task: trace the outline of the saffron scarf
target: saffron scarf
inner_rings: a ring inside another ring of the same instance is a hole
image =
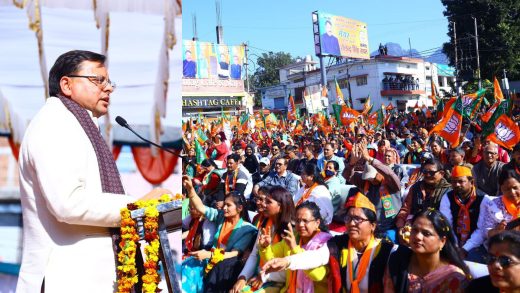
[[[502,201],[507,211],[513,218],[514,219],[516,219],[520,217],[520,208],[512,201],[506,197],[507,196],[502,195]]]
[[[464,205],[458,195],[454,195],[455,201],[459,207],[459,211],[458,215],[457,222],[456,232],[461,242],[461,246],[465,244],[470,235],[470,228],[471,222],[470,217],[469,208],[476,199],[476,194],[475,187],[473,187],[470,196],[467,203]]]
[[[305,190],[302,196],[295,205],[296,206],[298,206],[307,200],[310,196],[314,188],[316,188],[318,185],[318,183],[314,183],[311,187]]]
[[[348,246],[348,260],[347,258],[348,264],[348,275],[351,286],[350,293],[360,293],[359,284],[366,274],[369,268],[370,261],[373,250],[375,246],[375,239],[373,235],[372,235],[368,245],[362,255],[359,261],[356,272],[356,277],[354,278],[353,266],[352,262],[356,253],[356,249],[353,246],[350,240]]]

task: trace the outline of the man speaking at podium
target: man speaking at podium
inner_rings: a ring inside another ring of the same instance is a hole
[[[87,51],[69,51],[58,58],[49,73],[49,88],[51,96],[32,120],[26,131],[19,154],[20,174],[20,191],[23,215],[23,256],[16,292],[52,292],[114,292],[117,288],[115,252],[113,242],[119,232],[120,218],[120,209],[136,199],[125,194],[112,153],[100,134],[96,119],[107,113],[111,95],[116,85],[110,80],[105,64],[105,56]],[[170,190],[156,188],[141,199],[158,198]]]

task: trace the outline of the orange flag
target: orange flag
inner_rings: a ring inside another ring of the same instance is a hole
[[[433,78],[431,81],[431,94],[430,98],[432,99],[432,105],[435,107],[437,103],[437,91],[435,85],[433,81]]]
[[[293,96],[291,94],[289,97],[287,115],[287,121],[296,120],[296,110]]]
[[[499,83],[496,77],[494,79],[494,96],[496,100],[502,101],[504,98],[503,94],[500,87]]]
[[[340,117],[342,126],[343,125],[348,125],[353,122],[356,122],[358,118],[361,114],[357,111],[353,109],[346,107],[348,106],[343,105],[341,109]]]
[[[512,120],[506,114],[502,114],[497,120],[495,124],[495,129],[493,133],[488,136],[488,139],[508,149],[512,149],[520,140],[520,130],[517,124]]]
[[[444,111],[442,119],[439,122],[429,133],[430,136],[433,133],[437,133],[447,141],[454,148],[458,146],[460,141],[461,128],[462,124],[462,101],[460,97],[451,105],[451,107]]]

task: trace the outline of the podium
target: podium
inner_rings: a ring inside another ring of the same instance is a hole
[[[176,200],[171,202],[160,204],[156,207],[159,212],[159,224],[158,233],[160,244],[160,258],[166,279],[168,292],[172,293],[175,292],[181,292],[179,285],[180,278],[176,272],[174,258],[172,252],[172,246],[168,238],[168,233],[179,231],[182,227],[182,200]],[[137,230],[141,241],[144,239],[144,226],[143,222],[144,214],[144,209],[138,209],[131,212],[131,217],[137,222]]]

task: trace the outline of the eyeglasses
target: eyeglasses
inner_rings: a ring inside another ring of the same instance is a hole
[[[349,222],[354,221],[354,224],[358,225],[366,221],[370,221],[369,220],[361,217],[356,216],[352,216],[346,215],[344,219],[346,224],[351,223]]]
[[[491,265],[498,261],[498,262],[503,269],[504,267],[504,269],[510,266],[519,264],[519,263],[514,261],[514,260],[507,256],[498,256],[488,255],[486,258],[487,265]]]
[[[484,151],[484,154],[489,155],[494,155],[492,156],[499,154],[495,152]]]
[[[77,75],[68,75],[67,77],[87,78],[88,79],[93,83],[99,86],[104,89],[109,83],[115,90],[116,86],[116,83],[113,82],[109,79],[103,76],[95,76]]]
[[[440,171],[438,170],[424,170],[422,171],[424,175],[433,176]]]
[[[302,224],[306,225],[314,221],[316,221],[316,219],[296,219],[295,222],[296,226],[297,225],[301,223],[304,223]]]

